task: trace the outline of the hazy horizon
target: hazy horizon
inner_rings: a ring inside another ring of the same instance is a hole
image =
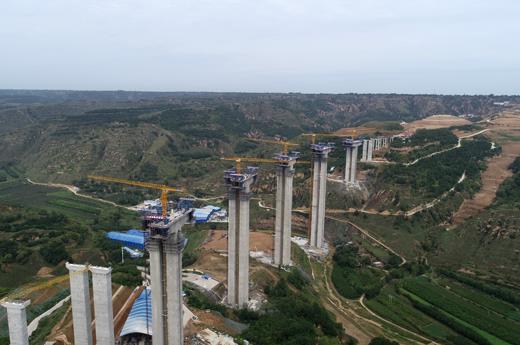
[[[486,1],[455,0],[425,1],[398,0],[391,3],[379,0],[314,1],[210,1],[124,0],[103,1],[57,0],[43,2],[34,0],[5,0],[0,3],[0,40],[4,48],[0,58],[0,89],[68,90],[89,91],[191,92],[346,93],[377,93],[461,95],[519,95],[520,65],[520,50],[513,42],[520,34],[520,3],[512,0]]]

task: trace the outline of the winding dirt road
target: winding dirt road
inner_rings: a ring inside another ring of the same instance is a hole
[[[66,189],[67,190],[71,192],[77,196],[109,204],[116,207],[124,208],[130,210],[134,210],[130,207],[124,206],[116,203],[114,202],[84,194],[80,193],[78,187],[71,185],[62,184],[56,183],[44,183],[32,181],[31,179],[27,178],[26,179],[30,184],[37,185],[45,186],[49,187]]]
[[[450,148],[435,152],[425,156],[418,158],[412,162],[408,163],[403,163],[404,166],[411,166],[416,164],[420,161],[424,159],[430,158],[437,155],[456,149],[461,147],[461,143],[463,139],[468,139],[483,133],[487,131],[489,131],[489,129],[483,129],[483,130],[463,136],[459,137],[457,145],[454,146]]]

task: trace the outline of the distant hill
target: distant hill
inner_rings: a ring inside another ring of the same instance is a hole
[[[510,98],[490,96],[458,96],[371,94],[345,94],[339,95],[317,94],[174,93],[110,91],[106,92],[64,91],[0,90],[0,162],[12,162],[24,168],[29,176],[43,180],[70,182],[92,172],[157,180],[190,177],[208,172],[208,165],[203,160],[213,160],[216,156],[246,151],[257,146],[250,143],[244,143],[243,138],[281,135],[290,138],[306,132],[327,132],[372,121],[413,121],[436,113],[463,114],[486,114],[499,109],[492,103]]]

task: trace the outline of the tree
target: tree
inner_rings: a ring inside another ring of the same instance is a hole
[[[56,265],[61,261],[69,259],[70,257],[63,244],[63,243],[56,241],[52,241],[40,248],[40,254],[44,259],[46,261],[51,264]]]
[[[399,343],[394,341],[392,341],[384,337],[375,337],[377,338],[373,338],[370,342],[369,345],[399,345]]]

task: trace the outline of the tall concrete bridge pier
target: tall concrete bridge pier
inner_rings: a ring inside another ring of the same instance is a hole
[[[363,139],[362,143],[362,151],[361,160],[362,162],[366,162],[368,159],[368,147],[370,140],[371,139]]]
[[[186,241],[182,233],[182,226],[191,221],[193,209],[189,209],[173,218],[150,224],[147,242],[147,248],[150,254],[150,267],[152,302],[152,337],[154,345],[180,345],[184,344],[183,329],[182,280],[182,254]]]
[[[350,139],[345,139],[342,143],[346,151],[346,161],[344,173],[344,179],[346,183],[354,184],[356,181],[357,165],[358,151],[358,147],[362,145],[362,141],[358,140]]]
[[[225,183],[228,189],[228,200],[229,204],[228,217],[228,277],[227,282],[228,292],[227,301],[230,306],[237,308],[247,308],[249,297],[249,224],[250,199],[252,194],[251,187],[257,178],[257,167],[248,167],[242,171],[236,171],[240,169],[233,169],[225,171],[224,177]]]
[[[96,338],[96,345],[115,345],[112,297],[112,290],[111,267],[104,267],[90,266],[89,268],[92,273],[93,297],[94,303]]]
[[[372,138],[370,138],[368,142],[367,149],[367,162],[371,162],[373,159],[374,142],[374,139]]]
[[[88,267],[86,265],[76,264],[72,264],[67,262],[66,266],[69,271],[69,280],[70,286],[73,324],[74,344],[79,345],[92,345],[93,343],[92,337],[91,320],[90,292],[89,285]]]
[[[278,266],[291,265],[291,237],[292,217],[293,177],[295,172],[294,165],[300,153],[295,152],[291,152],[288,154],[279,154],[274,157],[281,163],[276,165],[277,186],[276,195],[276,212],[273,263]]]
[[[8,327],[9,333],[9,337],[10,345],[29,345],[29,339],[27,326],[27,322],[26,307],[30,304],[30,300],[23,301],[15,300],[11,301],[4,302],[3,301],[1,305],[7,309]]]
[[[325,206],[326,198],[327,166],[327,161],[328,155],[334,148],[334,143],[319,143],[310,145],[313,153],[313,182],[311,208],[311,213],[310,246],[317,248],[322,248],[324,241]]]

